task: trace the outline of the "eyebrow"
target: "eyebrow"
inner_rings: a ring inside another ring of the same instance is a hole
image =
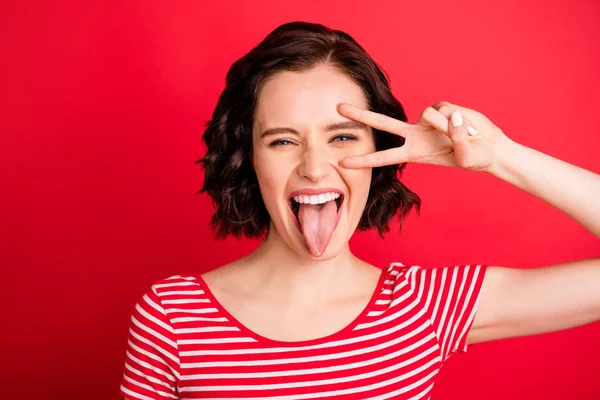
[[[325,127],[326,131],[333,131],[345,129],[361,129],[366,130],[367,126],[364,124],[357,121],[344,121],[344,122],[329,124]],[[298,131],[292,128],[286,127],[281,127],[279,128],[271,128],[264,131],[261,135],[261,139],[267,136],[272,135],[284,133],[291,133],[298,134]]]

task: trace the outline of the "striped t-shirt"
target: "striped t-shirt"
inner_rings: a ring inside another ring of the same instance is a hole
[[[428,399],[442,363],[454,352],[467,350],[466,337],[475,315],[486,266],[474,265],[427,269],[393,262],[382,274],[370,303],[352,323],[340,331],[327,337],[300,342],[284,342],[267,339],[251,331],[234,318],[216,299],[200,275],[178,275],[156,282],[137,304],[132,314],[121,393],[128,399],[315,399],[325,398],[348,399]]]

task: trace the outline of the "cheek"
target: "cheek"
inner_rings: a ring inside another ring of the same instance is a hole
[[[344,172],[344,178],[349,186],[351,197],[356,200],[353,202],[357,207],[361,206],[365,203],[368,196],[371,184],[371,179],[372,169],[368,169],[346,169]]]
[[[285,181],[286,177],[286,174],[290,168],[289,161],[287,162],[283,159],[275,157],[267,157],[263,158],[259,158],[255,159],[254,170],[260,183],[271,185],[276,184],[281,181]]]
[[[364,169],[360,171],[360,177],[358,178],[360,181],[360,193],[366,198],[368,195],[370,189],[371,183],[372,169]]]
[[[287,181],[289,180],[290,170],[289,162],[283,162],[272,157],[268,158],[256,157],[254,161],[254,167],[263,200],[268,209],[276,205],[278,200],[285,191]]]

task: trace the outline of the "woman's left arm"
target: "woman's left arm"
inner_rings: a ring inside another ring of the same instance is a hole
[[[560,160],[512,141],[507,136],[497,145],[498,149],[493,161],[487,170],[492,175],[514,185],[527,192],[552,205],[571,217],[600,239],[600,175]]]
[[[424,110],[418,124],[410,124],[349,105],[338,106],[340,114],[375,128],[405,137],[405,144],[401,147],[345,159],[340,165],[351,168],[374,167],[396,163],[411,162],[458,167],[475,171],[484,171],[518,187],[561,210],[600,238],[600,175],[593,173],[512,141],[482,113],[444,101]],[[533,335],[567,329],[600,320],[600,257],[531,269],[519,269],[496,266],[488,267],[483,283],[477,312],[467,338],[469,344],[512,337]]]
[[[489,267],[484,281],[478,309],[470,332],[466,343],[475,343],[504,338],[531,335],[567,329],[600,320],[600,257],[531,269],[518,269],[498,267]],[[492,175],[516,186],[561,210],[600,239],[600,175],[560,160],[528,147],[524,146],[505,137],[498,145],[494,161],[486,171]]]

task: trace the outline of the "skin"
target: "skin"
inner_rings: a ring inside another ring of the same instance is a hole
[[[600,238],[600,208],[597,203],[600,196],[600,175],[562,161],[513,141],[484,115],[476,111],[446,102],[440,102],[422,112],[419,123],[409,124],[348,104],[339,105],[338,110],[344,116],[406,138],[406,143],[402,147],[342,161],[343,166],[350,168],[365,168],[403,162],[411,162],[458,167],[473,171],[483,172],[514,185],[559,209]],[[478,310],[467,338],[469,344],[505,338],[532,335],[567,329],[600,320],[600,257],[537,268],[519,269],[496,266],[489,267],[484,279]],[[464,123],[455,127],[450,121],[459,113]],[[466,129],[469,125],[477,128],[478,134],[470,135]]]
[[[307,340],[333,334],[349,324],[367,305],[379,277],[379,269],[356,258],[349,250],[348,241],[356,227],[366,201],[372,167],[409,162],[455,167],[486,173],[518,187],[554,206],[600,237],[600,208],[596,205],[600,194],[600,176],[512,141],[484,115],[476,111],[446,102],[441,102],[425,109],[417,123],[410,124],[366,110],[365,98],[357,85],[339,71],[325,66],[301,73],[280,73],[264,86],[260,95],[254,130],[254,163],[264,201],[272,218],[271,235],[250,255],[203,275],[218,300],[249,329],[268,338],[285,341]],[[489,266],[484,280],[478,309],[467,339],[469,344],[511,337],[539,334],[578,326],[600,320],[600,257],[531,269],[517,269],[500,266]],[[308,250],[287,211],[287,194],[299,187],[338,187],[347,194],[341,221],[325,254],[317,260]],[[360,139],[355,143],[341,144],[329,141],[337,132],[326,132],[323,127],[328,123],[351,120],[404,137],[407,143],[401,147],[375,153],[370,128],[353,131]],[[274,127],[294,127],[298,134],[284,133],[261,139],[260,132]],[[273,148],[268,145],[277,138],[289,139],[290,147]],[[453,125],[460,113],[462,124]]]
[[[322,66],[303,73],[281,73],[271,79],[261,91],[253,135],[254,163],[263,199],[272,218],[270,235],[253,253],[203,275],[213,294],[230,313],[255,333],[277,341],[301,341],[328,336],[344,328],[362,312],[372,295],[380,275],[379,269],[358,259],[350,252],[348,241],[356,227],[365,204],[373,167],[408,162],[457,167],[488,174],[512,184],[561,210],[600,238],[600,175],[567,163],[512,141],[482,113],[447,102],[441,102],[425,109],[417,123],[410,124],[366,110],[366,101],[359,88],[341,72],[329,67]],[[546,333],[574,327],[600,320],[600,257],[531,269],[516,269],[499,266],[489,266],[483,283],[478,309],[467,337],[468,344],[505,338]],[[343,189],[346,195],[342,219],[325,254],[317,259],[311,255],[287,213],[287,193],[298,188],[324,186]],[[359,138],[358,142],[341,144],[329,140],[339,132],[326,132],[324,126],[331,122],[356,120],[367,127],[351,131]],[[370,126],[406,138],[405,145],[399,148],[375,152]],[[259,133],[272,127],[293,127],[298,133],[279,134],[265,139]],[[290,140],[291,148],[272,148],[267,145],[281,136]],[[453,126],[453,113],[461,113],[462,124]]]
[[[345,99],[363,107],[367,107],[367,101],[360,87],[344,74],[331,67],[323,66],[307,72],[283,72],[271,78],[264,86],[260,94],[253,129],[253,163],[263,199],[271,217],[271,234],[266,241],[271,250],[281,249],[289,253],[285,255],[290,263],[299,264],[298,268],[304,270],[308,267],[317,267],[321,269],[326,265],[348,261],[350,257],[348,242],[358,224],[368,196],[371,179],[371,168],[351,169],[344,168],[338,164],[343,159],[350,156],[375,152],[374,137],[371,128],[361,123],[359,128],[328,131],[324,128],[329,124],[352,121],[336,113],[336,102]],[[289,192],[304,188],[317,188],[328,187],[340,189],[346,194],[342,210],[342,218],[324,255],[319,257],[312,256],[288,211]],[[285,132],[263,135],[264,131],[284,127],[294,129],[297,133]],[[354,135],[355,139],[351,139],[348,134]]]
[[[360,87],[346,75],[333,67],[322,65],[305,72],[282,72],[272,76],[260,91],[253,127],[253,164],[263,199],[271,218],[270,233],[253,253],[203,275],[212,292],[227,310],[251,330],[268,338],[285,341],[295,341],[327,336],[344,328],[362,312],[371,298],[382,271],[351,254],[348,242],[358,224],[367,200],[371,181],[371,168],[350,169],[342,167],[339,161],[350,156],[368,154],[376,151],[371,127],[361,124],[353,128],[327,130],[327,125],[352,121],[337,112],[338,103],[347,102],[363,107],[367,107],[367,100]],[[345,194],[340,221],[324,254],[317,258],[311,254],[288,209],[288,196],[294,189],[334,187]],[[281,131],[263,136],[264,132],[275,128],[290,128],[296,132]]]

